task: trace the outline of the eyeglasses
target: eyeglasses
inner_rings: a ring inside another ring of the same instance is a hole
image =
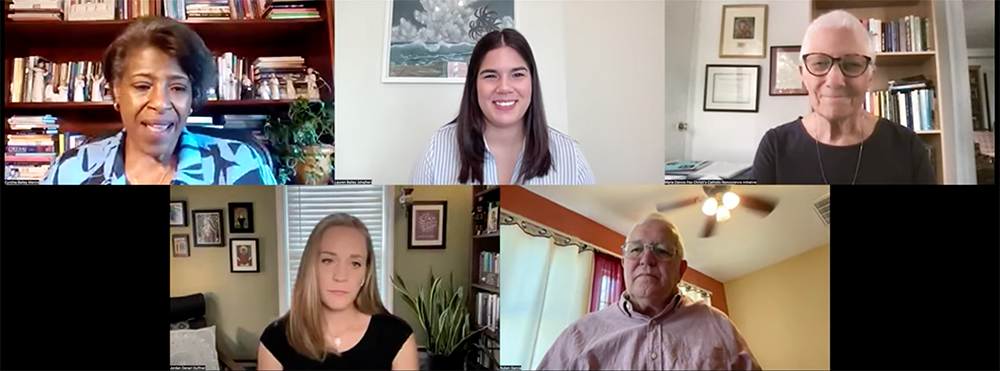
[[[647,248],[650,249],[654,257],[659,260],[664,261],[671,259],[677,254],[677,250],[661,243],[648,245],[638,241],[631,241],[633,242],[628,242],[622,246],[624,257],[628,259],[639,259]]]
[[[821,53],[811,53],[803,56],[803,61],[807,71],[814,76],[825,76],[831,71],[834,64],[838,65],[842,73],[846,77],[857,77],[863,74],[871,63],[871,57],[855,54],[846,55],[840,58],[835,58],[829,55]]]

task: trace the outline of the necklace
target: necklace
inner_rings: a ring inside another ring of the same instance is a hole
[[[166,176],[170,171],[169,167],[167,170],[165,170],[159,179],[155,184],[162,184],[163,181]],[[139,183],[135,181],[134,177],[129,176],[127,171],[125,175],[129,183],[129,184],[138,185]]]
[[[814,142],[816,143],[816,150],[819,162],[821,173],[825,184],[829,185],[830,184],[825,174],[825,170],[823,166],[823,161],[820,153],[820,149],[818,140],[814,138]],[[856,167],[851,185],[854,185],[856,182],[864,147],[864,139],[861,143],[857,160]]]
[[[341,339],[340,337],[336,337],[334,340],[334,343],[335,347],[339,349],[341,343]]]

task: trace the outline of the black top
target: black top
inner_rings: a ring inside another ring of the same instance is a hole
[[[344,352],[339,357],[329,353],[324,362],[318,362],[296,352],[290,345],[286,335],[288,317],[284,316],[270,324],[263,332],[260,341],[277,360],[285,370],[391,370],[393,361],[401,347],[413,332],[409,325],[403,320],[392,315],[373,315],[366,331],[361,340],[352,348]]]
[[[794,121],[768,130],[761,140],[753,164],[753,172],[758,184],[824,184],[823,173],[830,184],[851,184],[857,171],[856,184],[935,184],[936,180],[928,148],[916,134],[907,128],[882,118],[876,123],[874,131],[864,142],[863,153],[860,144],[851,146],[831,146],[819,143],[817,152],[817,142],[806,132],[801,117]]]

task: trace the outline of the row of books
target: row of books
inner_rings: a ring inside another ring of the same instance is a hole
[[[876,52],[915,52],[930,51],[930,28],[929,19],[913,15],[910,15],[897,20],[887,21],[873,18],[861,20],[863,25],[867,28],[871,36],[872,44]]]
[[[103,77],[101,62],[82,61],[59,63],[53,63],[42,57],[34,56],[23,58],[13,58],[13,73],[10,89],[10,102],[16,103],[67,102],[110,101],[110,95]]]
[[[921,81],[896,84],[891,84],[887,90],[867,92],[864,104],[866,110],[871,113],[897,123],[914,131],[929,131],[935,129],[934,121],[935,115],[935,93],[933,87],[929,81]]]
[[[480,253],[479,276],[479,281],[484,284],[497,287],[499,286],[499,253],[497,253],[486,251]]]
[[[123,19],[131,19],[160,14],[159,8],[162,4],[162,0],[14,0],[10,7],[11,11],[8,15],[8,19],[18,21],[36,21],[40,20],[55,21],[65,20],[70,21],[93,21]]]
[[[7,18],[14,21],[23,20],[33,21],[44,20],[57,20],[55,21],[63,20],[63,4],[62,0],[14,0],[10,5]]]
[[[478,329],[484,327],[491,331],[496,332],[499,330],[499,295],[491,293],[481,292],[476,295],[476,312],[475,321]]]
[[[314,0],[164,0],[164,16],[179,20],[194,19],[206,20],[251,19],[298,19],[319,18],[320,16]]]
[[[179,20],[197,19],[202,20],[257,19],[300,19],[321,18],[314,0],[14,0],[11,5],[8,19],[12,20],[99,21],[103,20],[130,19],[146,16],[161,15]]]
[[[83,143],[85,135],[70,133],[59,133],[58,119],[50,115],[44,116],[13,116],[8,119],[10,130],[7,135],[7,142],[5,150],[5,180],[37,183],[44,177],[54,159],[63,153]]]

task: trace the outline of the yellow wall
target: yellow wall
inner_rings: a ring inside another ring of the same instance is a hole
[[[728,282],[724,283],[730,317],[742,333],[763,369],[828,370],[830,366],[830,306],[829,245],[827,244]]]
[[[472,239],[472,208],[473,188],[469,186],[415,186],[413,194],[413,201],[447,201],[447,215],[446,248],[442,250],[408,249],[407,219],[399,204],[395,203],[394,233],[393,262],[395,272],[399,274],[411,292],[416,292],[421,285],[425,286],[432,269],[435,276],[442,277],[446,286],[449,281],[449,276],[453,275],[455,286],[462,286],[467,299],[469,291],[470,254]],[[413,329],[419,345],[426,345],[426,336],[412,311],[403,301],[400,294],[396,291],[393,301],[393,313],[408,322]],[[395,199],[399,194],[399,187],[396,187]]]
[[[191,257],[175,258],[170,252],[170,297],[202,293],[206,295],[206,318],[209,324],[217,327],[217,342],[236,359],[255,359],[259,335],[268,324],[278,316],[278,285],[277,236],[275,187],[265,186],[171,186],[171,200],[188,201],[188,227],[170,227],[170,234],[188,234],[191,242]],[[228,224],[224,232],[228,247],[193,247],[191,210],[220,209],[224,211],[224,221],[228,223],[228,206],[229,202],[253,202],[255,234],[229,234]],[[260,273],[231,273],[229,266],[230,257],[228,243],[230,238],[258,238],[260,245]]]

